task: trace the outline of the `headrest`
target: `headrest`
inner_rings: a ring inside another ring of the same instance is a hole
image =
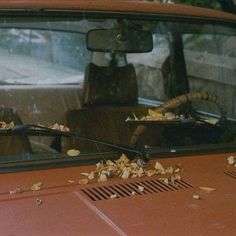
[[[110,66],[107,67],[103,66],[98,66],[92,63],[91,63],[86,67],[84,86],[82,100],[82,105],[133,105],[137,103],[138,93],[136,75],[134,67],[131,63],[124,66],[120,67],[116,67]]]

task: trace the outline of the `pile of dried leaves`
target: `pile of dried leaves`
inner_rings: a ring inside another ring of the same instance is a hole
[[[85,177],[79,180],[79,184],[86,184],[95,179],[99,182],[106,182],[110,178],[114,176],[119,177],[123,179],[134,178],[138,178],[146,176],[150,177],[151,176],[160,174],[161,175],[169,174],[173,175],[169,178],[159,178],[166,183],[170,181],[174,183],[175,180],[180,180],[181,178],[179,174],[178,174],[181,170],[180,166],[174,166],[176,167],[169,166],[165,168],[157,161],[155,164],[154,168],[148,168],[142,167],[138,165],[137,160],[130,161],[124,153],[118,160],[114,161],[109,160],[100,162],[96,164],[96,169],[89,173],[80,173]]]
[[[0,121],[0,129],[12,129],[15,125],[13,121],[9,123],[3,122],[5,121]]]
[[[185,118],[184,115],[180,115],[180,116],[173,114],[175,113],[169,112],[163,113],[159,113],[153,110],[149,109],[148,111],[148,115],[141,118],[139,119],[133,112],[133,118],[129,117],[125,120],[128,121],[165,121],[176,120],[180,120]]]

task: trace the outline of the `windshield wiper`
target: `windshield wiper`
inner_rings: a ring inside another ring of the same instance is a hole
[[[0,134],[7,134],[11,133],[16,134],[39,135],[46,136],[75,137],[85,141],[98,144],[103,145],[108,147],[122,152],[126,154],[135,154],[139,158],[141,162],[139,163],[144,165],[149,159],[147,154],[145,151],[134,148],[127,146],[116,144],[101,140],[88,137],[82,135],[77,132],[66,131],[62,131],[54,129],[39,125],[31,124],[19,124],[21,125],[16,125],[12,128],[7,130],[0,130]]]

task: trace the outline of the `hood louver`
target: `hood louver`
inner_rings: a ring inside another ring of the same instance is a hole
[[[109,184],[92,187],[82,188],[81,191],[85,194],[93,201],[106,200],[111,199],[111,196],[115,195],[117,199],[118,198],[124,198],[134,196],[138,196],[142,195],[173,191],[187,189],[192,188],[192,186],[188,183],[182,180],[176,180],[174,184],[169,181],[167,185],[164,181],[157,179],[149,179],[147,180],[138,181],[130,182],[113,184]],[[140,189],[142,190],[144,191],[140,191]]]
[[[229,176],[236,179],[236,170],[227,170],[229,171],[225,171],[224,173]]]

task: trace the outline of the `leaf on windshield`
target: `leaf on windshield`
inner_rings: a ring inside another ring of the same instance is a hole
[[[7,123],[3,121],[1,121],[0,124],[0,129],[12,129],[15,125],[13,121],[9,123]]]
[[[65,132],[69,132],[70,131],[68,127],[57,123],[55,123],[55,124],[49,127],[50,128],[56,130]]]
[[[31,186],[31,190],[33,191],[37,191],[41,189],[42,185],[43,185],[42,182],[37,182],[39,183],[36,183]]]
[[[210,187],[204,186],[206,187],[200,186],[199,188],[204,191],[208,192],[209,193],[215,190],[217,189],[215,188]]]

